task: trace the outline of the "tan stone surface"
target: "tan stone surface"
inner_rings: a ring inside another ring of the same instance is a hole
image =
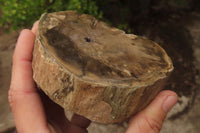
[[[86,117],[93,121],[101,123],[112,123],[121,122],[142,109],[153,99],[162,88],[168,76],[173,69],[173,66],[170,59],[162,48],[157,44],[145,38],[130,34],[126,34],[122,31],[112,27],[88,15],[82,15],[72,11],[63,12],[48,14],[44,14],[40,20],[33,56],[33,63],[34,79],[39,87],[54,101],[66,109]]]

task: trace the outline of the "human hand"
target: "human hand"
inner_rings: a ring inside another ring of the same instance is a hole
[[[36,22],[31,30],[24,30],[21,32],[17,42],[13,58],[12,76],[10,88],[9,93],[9,100],[12,111],[14,115],[15,122],[18,133],[87,133],[86,128],[90,125],[90,120],[76,114],[73,116],[71,121],[67,120],[65,116],[64,111],[61,107],[54,103],[46,96],[42,93],[37,90],[33,79],[32,62],[32,55],[34,44],[38,22]]]
[[[71,122],[65,118],[64,111],[61,107],[54,103],[46,96],[42,93],[37,90],[33,79],[32,64],[32,55],[36,33],[38,22],[36,22],[31,30],[23,30],[20,35],[18,39],[13,58],[12,78],[9,93],[9,101],[14,115],[16,127],[19,133],[55,133],[85,133],[87,132],[86,128],[89,126],[90,122],[89,120],[85,118],[78,115],[73,115]],[[162,126],[163,121],[167,113],[173,106],[177,101],[177,96],[174,92],[170,91],[162,91],[153,101],[148,107],[139,113],[132,117],[129,123],[129,126],[126,133],[158,133]]]
[[[127,133],[159,133],[162,127],[163,123],[164,120],[167,114],[176,103],[177,101],[177,95],[175,92],[167,90],[160,92],[157,96],[145,109],[134,116],[130,119],[128,128],[126,132]]]

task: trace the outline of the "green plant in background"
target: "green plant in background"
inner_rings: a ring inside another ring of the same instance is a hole
[[[68,4],[68,5],[67,9],[70,10],[75,10],[81,13],[85,13],[88,14],[93,15],[93,16],[98,18],[101,19],[103,15],[103,12],[101,11],[99,11],[98,6],[96,4],[95,0],[94,1],[88,0],[70,0]]]
[[[0,21],[0,25],[7,29],[16,29],[24,26],[28,26],[32,25],[35,21],[39,19],[41,15],[42,14],[46,12],[51,12],[67,10],[75,10],[81,13],[86,13],[94,16],[98,18],[102,18],[102,13],[103,12],[99,11],[98,7],[95,2],[95,0],[33,0],[1,0],[0,3],[0,8],[3,14]]]
[[[67,10],[75,10],[81,13],[89,14],[99,19],[103,19],[107,23],[111,24],[129,33],[132,31],[132,25],[137,24],[142,17],[143,19],[146,14],[146,16],[150,15],[155,8],[155,12],[159,12],[164,9],[165,11],[173,9],[179,10],[183,10],[191,6],[192,1],[199,1],[197,0],[140,0],[104,0],[106,1],[98,0],[0,0],[0,9],[3,14],[0,20],[0,26],[9,29],[15,29],[26,26],[31,26],[34,22],[40,18],[41,14],[47,12],[51,12]]]

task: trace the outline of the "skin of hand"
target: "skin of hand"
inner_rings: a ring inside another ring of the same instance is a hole
[[[13,57],[12,76],[11,82],[8,99],[13,112],[16,126],[18,133],[88,133],[87,128],[90,124],[90,120],[76,114],[74,114],[71,120],[66,119],[63,108],[58,105],[50,100],[44,93],[37,89],[33,79],[32,62],[32,55],[38,24],[38,20],[31,30],[26,29],[21,31],[20,35],[18,39]],[[158,133],[162,127],[163,122],[166,116],[168,111],[176,104],[177,100],[177,94],[171,91],[161,91],[157,96],[144,110],[138,113],[131,118],[126,133]]]

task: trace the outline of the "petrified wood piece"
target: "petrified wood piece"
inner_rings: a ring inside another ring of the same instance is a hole
[[[164,50],[157,44],[143,37],[141,37],[131,34],[126,34],[122,31],[112,27],[98,20],[91,16],[84,14],[80,14],[73,11],[66,11],[62,12],[45,14],[41,17],[38,29],[36,41],[33,56],[33,63],[34,79],[38,86],[54,101],[67,110],[69,110],[86,117],[93,121],[101,123],[113,123],[122,121],[144,108],[157,94],[163,87],[168,76],[173,69],[173,66],[171,61]]]

